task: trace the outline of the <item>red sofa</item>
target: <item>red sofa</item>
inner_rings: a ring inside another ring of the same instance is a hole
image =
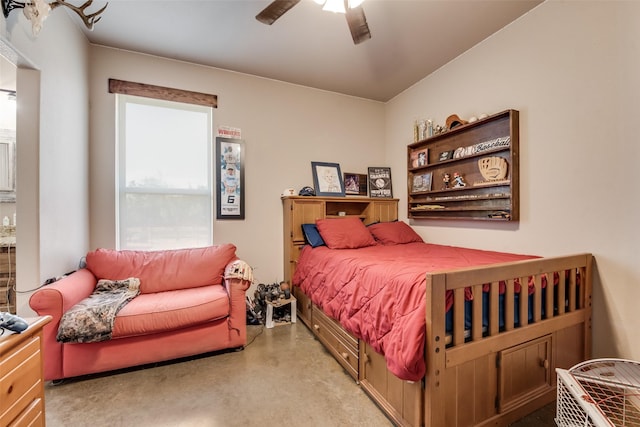
[[[86,267],[36,291],[30,298],[30,307],[40,315],[50,315],[53,319],[44,329],[44,376],[46,380],[55,380],[167,360],[225,349],[242,348],[246,343],[246,312],[245,293],[251,283],[251,267],[237,259],[234,244],[224,244],[202,248],[159,251],[123,251],[100,249],[86,254]],[[133,277],[140,278],[140,293],[122,308],[116,315],[111,340],[87,343],[61,343],[56,340],[60,319],[65,312],[92,293],[99,279],[122,280]]]

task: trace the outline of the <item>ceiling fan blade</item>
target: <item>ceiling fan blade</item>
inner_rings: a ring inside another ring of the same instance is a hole
[[[348,24],[353,40],[356,45],[371,38],[371,34],[369,29],[364,11],[361,6],[353,8],[347,8],[345,13]]]
[[[271,3],[256,16],[257,20],[265,24],[270,25],[278,19],[285,13],[301,1],[299,0],[275,0]]]

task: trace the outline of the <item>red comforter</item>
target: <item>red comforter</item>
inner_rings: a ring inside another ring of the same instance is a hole
[[[425,374],[424,352],[425,332],[425,273],[458,268],[507,262],[533,258],[529,256],[421,243],[410,243],[401,245],[387,246],[380,245],[356,249],[330,249],[325,246],[314,248],[307,246],[302,249],[292,284],[300,287],[326,314],[340,322],[346,330],[368,343],[379,353],[385,356],[388,369],[400,379],[419,381]]]

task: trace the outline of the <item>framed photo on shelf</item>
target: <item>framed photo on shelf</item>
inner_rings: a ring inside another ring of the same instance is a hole
[[[453,158],[454,150],[449,150],[451,151],[444,151],[440,153],[439,157],[439,161],[443,161],[450,160]]]
[[[217,219],[245,219],[244,193],[244,155],[245,149],[243,140],[221,137],[216,137],[216,176],[218,185],[216,191]]]
[[[344,197],[345,195],[345,189],[339,163],[334,163],[316,162],[312,161],[311,163],[315,190],[317,196],[329,196]]]
[[[344,173],[345,194],[348,195],[367,196],[367,174]]]
[[[409,168],[416,168],[428,165],[428,148],[422,148],[424,149],[416,150],[412,151],[410,155],[410,161]]]
[[[391,167],[369,167],[368,172],[369,192],[371,198],[392,198],[393,196],[392,190],[391,171]]]
[[[431,191],[432,181],[432,172],[422,174],[413,176],[413,180],[411,192],[418,192]]]

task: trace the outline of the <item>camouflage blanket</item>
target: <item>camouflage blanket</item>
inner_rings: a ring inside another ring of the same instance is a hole
[[[111,339],[113,327],[117,313],[130,301],[140,293],[140,280],[136,278],[130,278],[125,280],[113,281],[103,279],[99,280],[92,294],[72,307],[62,316],[56,337],[57,341],[64,343],[84,343],[104,341]]]

